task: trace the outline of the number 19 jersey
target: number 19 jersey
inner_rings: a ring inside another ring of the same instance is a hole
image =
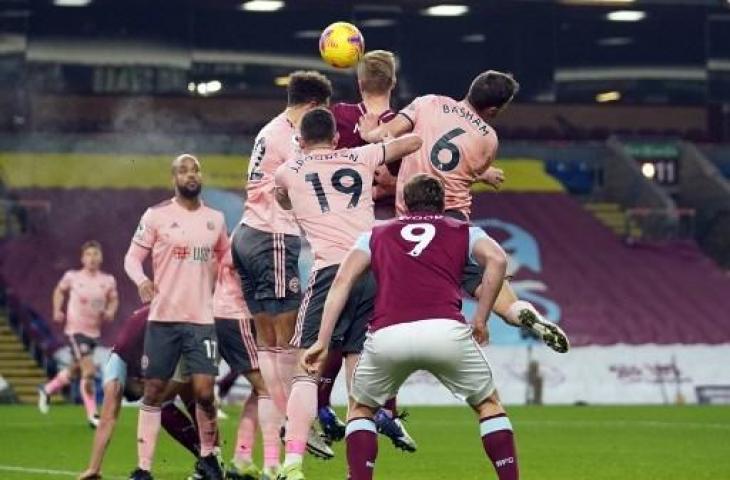
[[[399,113],[409,120],[413,125],[413,131],[423,139],[423,144],[419,150],[404,158],[398,176],[396,191],[396,206],[398,214],[405,214],[406,208],[403,198],[403,188],[412,176],[419,173],[428,173],[436,176],[442,180],[445,190],[445,209],[461,212],[468,219],[470,215],[472,199],[470,189],[477,176],[484,172],[494,160],[498,145],[497,133],[465,102],[442,96],[428,95],[417,98],[408,106]]]
[[[385,146],[380,143],[356,148],[335,150],[327,149],[315,150],[307,154],[300,154],[284,163],[276,172],[276,186],[287,190],[295,217],[311,246],[314,257],[313,271],[341,263],[359,235],[371,229],[374,222],[372,188],[374,172],[384,162]]]

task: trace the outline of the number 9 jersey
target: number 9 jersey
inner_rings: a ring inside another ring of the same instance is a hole
[[[467,103],[443,96],[429,95],[417,98],[399,113],[412,123],[414,132],[424,140],[422,146],[419,150],[404,158],[399,172],[396,190],[396,209],[399,214],[403,214],[406,210],[403,198],[403,189],[407,181],[415,174],[426,173],[434,175],[441,179],[445,188],[445,210],[459,212],[466,218],[470,216],[472,199],[470,190],[477,177],[489,167],[495,158],[498,145],[498,139],[495,131]]]
[[[311,246],[314,257],[313,271],[341,263],[359,235],[370,230],[374,222],[372,191],[374,172],[384,162],[385,146],[380,143],[349,149],[319,149],[293,157],[277,169],[275,176],[276,187],[287,191],[295,217]]]
[[[487,236],[481,228],[472,227],[466,222],[434,213],[414,212],[375,226],[371,232],[358,237],[355,248],[369,254],[371,258],[371,269],[377,285],[374,313],[370,328],[373,332],[391,325],[429,319],[448,319],[465,322],[461,310],[462,303],[461,284],[464,266],[473,259],[471,253],[477,240]]]

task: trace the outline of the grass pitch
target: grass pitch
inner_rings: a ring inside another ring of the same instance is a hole
[[[730,407],[686,407],[513,407],[508,409],[516,431],[522,480],[691,480],[730,480]],[[85,467],[92,437],[80,406],[53,406],[48,416],[41,416],[33,406],[2,406],[0,410],[0,480],[68,479]],[[380,480],[481,480],[497,478],[483,453],[475,419],[467,408],[410,408],[409,430],[419,444],[419,451],[413,455],[395,451],[387,440],[381,438],[376,478]],[[136,408],[124,408],[103,469],[106,479],[124,479],[136,463]],[[154,466],[155,478],[161,480],[182,480],[191,472],[194,459],[162,432]],[[343,444],[336,446],[337,458],[327,463],[308,457],[305,464],[309,480],[346,479]],[[230,408],[231,419],[221,422],[225,442],[225,457],[230,459],[238,412]]]

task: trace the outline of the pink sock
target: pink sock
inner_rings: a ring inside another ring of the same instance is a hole
[[[276,363],[276,356],[273,349],[265,347],[259,347],[258,354],[259,368],[267,388],[269,395],[283,416],[286,413],[287,397],[282,388],[282,384],[278,374]]]
[[[258,424],[258,395],[253,391],[252,393],[244,404],[238,428],[236,446],[234,457],[234,462],[240,463],[243,462],[250,462],[252,458],[256,432]]]
[[[347,425],[346,434],[346,450],[349,475],[349,480],[372,480],[378,451],[377,431],[375,424],[371,418],[356,418],[349,421]]]
[[[282,425],[284,417],[274,404],[270,396],[261,395],[258,399],[258,416],[262,432],[264,456],[264,467],[271,467],[275,468],[279,466],[280,454],[280,445],[279,432]]]
[[[198,404],[196,407],[196,417],[199,430],[200,444],[200,457],[206,457],[211,454],[212,454],[216,445],[217,435],[217,413],[215,407],[212,408],[207,411]]]
[[[88,419],[92,417],[97,414],[97,409],[96,398],[94,390],[94,378],[86,378],[82,380],[81,391],[81,395]],[[92,392],[87,392],[87,385],[89,390]]]
[[[154,456],[157,439],[161,424],[161,411],[160,407],[152,407],[142,404],[139,412],[137,433],[138,467],[147,471],[151,471],[152,461]]]
[[[52,395],[59,391],[64,387],[69,384],[70,380],[70,375],[68,370],[63,369],[50,381],[45,385],[44,390],[48,395]]]
[[[286,454],[285,465],[298,462],[304,454],[310,429],[317,412],[317,381],[309,376],[299,375],[294,377],[292,384],[292,389],[288,404],[287,413]]]
[[[480,427],[484,449],[487,455],[492,462],[499,480],[519,480],[519,470],[513,432],[511,424],[506,414],[499,414],[494,416],[488,417],[480,420]]]
[[[296,371],[299,358],[299,352],[297,349],[289,348],[284,348],[276,351],[275,355],[277,371],[282,384],[282,388],[288,399],[292,389],[292,382]]]

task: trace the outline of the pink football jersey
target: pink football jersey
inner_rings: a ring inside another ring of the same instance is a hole
[[[430,95],[416,98],[411,104],[400,112],[413,124],[413,131],[423,139],[423,145],[419,150],[404,158],[398,177],[396,204],[399,215],[407,212],[403,200],[403,189],[406,182],[414,175],[420,173],[427,173],[437,176],[443,181],[445,189],[445,209],[461,212],[468,219],[470,215],[472,199],[470,189],[476,178],[488,168],[494,160],[498,145],[498,139],[496,133],[467,103],[443,96]]]
[[[229,246],[223,214],[204,205],[193,211],[182,208],[174,198],[147,209],[131,242],[152,251],[153,279],[156,292],[151,304],[149,319],[153,321],[183,322],[213,324],[213,305],[212,300],[217,264]]]
[[[295,157],[280,167],[276,174],[276,185],[287,190],[293,207],[293,213],[311,245],[314,256],[314,270],[340,263],[354,243],[359,234],[370,229],[374,221],[372,191],[373,172],[383,163],[385,151],[384,144],[373,144],[351,149],[329,150],[317,150]]]
[[[242,290],[240,278],[233,264],[231,252],[229,248],[225,253],[222,260],[219,265],[213,301],[214,318],[239,319],[247,319],[252,317],[245,302]]]
[[[111,275],[100,271],[93,273],[83,270],[69,270],[63,276],[59,283],[60,289],[68,294],[65,331],[67,335],[80,334],[97,339],[100,335],[100,328],[103,320],[102,315],[110,300],[117,297],[116,279]]]
[[[271,233],[281,233],[291,235],[299,235],[299,231],[290,213],[280,207],[275,199],[274,190],[274,175],[278,167],[298,152],[295,139],[295,128],[284,112],[270,121],[257,135],[249,162],[246,191],[247,193],[242,222],[255,229]]]

